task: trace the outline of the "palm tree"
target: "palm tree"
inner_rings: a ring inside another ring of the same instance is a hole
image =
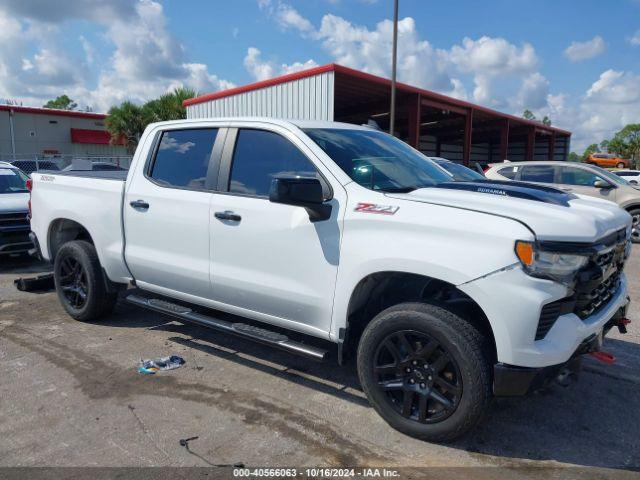
[[[115,106],[110,109],[108,113],[109,115],[105,121],[105,125],[111,136],[111,144],[118,144],[123,141],[129,153],[133,154],[144,129],[146,124],[143,118],[143,109],[139,106],[129,101],[125,101],[119,106]]]
[[[186,110],[183,105],[183,101],[196,96],[196,92],[191,89],[181,87],[173,90],[173,92],[167,93],[154,100],[147,102],[143,108],[145,121],[149,123],[160,121],[175,120],[186,118]]]

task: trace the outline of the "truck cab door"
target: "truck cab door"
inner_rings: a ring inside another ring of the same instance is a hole
[[[213,296],[220,309],[270,323],[316,335],[329,334],[335,286],[340,256],[340,242],[346,194],[337,181],[332,189],[327,179],[331,174],[316,160],[312,152],[299,139],[278,127],[272,126],[273,130],[251,128],[229,129],[222,157],[218,189],[211,198],[211,264]],[[304,207],[269,202],[269,191],[273,177],[281,175],[319,178],[330,199],[326,202],[331,208],[330,218],[313,222]]]
[[[216,153],[222,146],[225,129],[209,128],[183,128],[157,131],[148,159],[143,166],[139,166],[130,179],[124,200],[125,261],[137,283],[141,288],[169,295],[176,293],[208,298],[211,294],[209,264],[211,180]]]

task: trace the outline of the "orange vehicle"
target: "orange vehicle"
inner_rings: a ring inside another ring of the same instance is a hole
[[[631,163],[629,159],[624,159],[619,157],[614,154],[602,153],[592,153],[587,159],[584,163],[595,165],[606,168],[630,168]]]

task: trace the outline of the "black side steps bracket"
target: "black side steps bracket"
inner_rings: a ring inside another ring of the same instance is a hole
[[[165,300],[154,298],[147,298],[133,294],[126,296],[126,301],[140,307],[160,312],[177,318],[182,321],[196,324],[234,335],[278,348],[288,352],[306,357],[316,361],[324,361],[328,355],[327,351],[315,347],[291,340],[283,334],[240,322],[232,322],[201,314],[188,307],[172,303]]]

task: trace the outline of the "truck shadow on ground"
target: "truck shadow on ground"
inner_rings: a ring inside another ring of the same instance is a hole
[[[482,457],[498,464],[513,459],[550,460],[577,465],[623,469],[637,469],[640,465],[640,450],[637,440],[637,430],[640,421],[640,350],[636,344],[609,338],[604,346],[619,359],[619,364],[610,367],[602,366],[589,358],[585,359],[584,369],[578,382],[568,387],[555,386],[524,398],[498,399],[494,402],[484,422],[472,434],[448,445]],[[118,307],[121,314],[100,324],[116,327],[149,328],[174,333],[167,341],[227,360],[361,406],[370,406],[361,390],[353,360],[343,367],[336,365],[335,357],[324,363],[318,363],[245,340],[193,325],[172,322],[170,318],[159,314],[149,313],[141,315],[138,309],[124,305]]]

